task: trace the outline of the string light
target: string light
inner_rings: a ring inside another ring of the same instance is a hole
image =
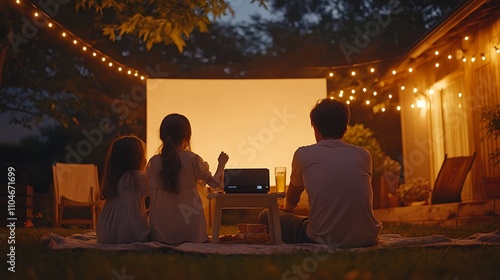
[[[404,91],[405,90],[405,86],[403,86],[405,85],[401,86],[401,90]]]
[[[375,71],[374,67],[373,69],[372,67],[370,70],[371,73],[374,73]]]
[[[412,102],[411,107],[412,109],[416,107],[415,106]]]
[[[484,62],[486,59],[486,58],[484,54],[483,53],[479,54],[481,55],[481,58]]]
[[[355,76],[356,74],[355,70],[354,72],[353,70],[351,73],[352,76]]]
[[[458,94],[459,99],[460,98],[462,97],[462,93],[460,91]]]
[[[351,92],[353,94],[355,94],[356,90],[354,89],[352,89]]]
[[[366,100],[365,103],[367,105],[371,104],[370,103],[370,100]]]
[[[373,93],[374,96],[377,96],[377,92],[375,90]]]
[[[382,107],[381,111],[384,112],[386,111],[386,108],[384,107]]]
[[[437,68],[441,65],[439,63],[435,63],[435,67]]]
[[[494,46],[494,48],[496,51],[496,53],[500,53],[500,49],[498,48],[496,47],[498,46]]]
[[[389,94],[388,97],[390,99],[392,99],[392,94]]]
[[[434,94],[434,90],[433,89],[429,89],[429,94],[432,95]]]
[[[472,56],[471,61],[471,62],[475,62],[475,56]]]
[[[409,68],[408,70],[411,74],[413,72],[413,68]]]
[[[70,38],[73,45],[83,45],[81,50],[85,52],[88,50],[94,50],[91,55],[95,58],[98,54],[102,61],[109,60],[108,67],[114,67],[120,72],[122,71],[123,65],[117,62],[108,56],[99,51],[89,44],[82,40],[56,21],[55,21],[45,12],[39,8],[29,1],[24,1],[23,4],[32,9],[34,17],[43,17],[46,19],[43,21],[38,19],[39,25],[36,27],[44,27],[41,25],[42,21],[47,27],[51,28],[55,27],[60,28],[55,32],[60,32],[62,38]],[[134,69],[134,76],[138,77],[142,80],[146,79],[144,75],[139,75],[138,71]],[[21,0],[15,0],[15,3],[21,4]],[[132,74],[132,71],[129,71],[128,75]]]
[[[354,97],[352,96],[349,97],[350,100],[354,100]]]
[[[368,90],[365,88],[362,89],[364,93],[365,92]]]
[[[414,94],[415,93],[419,90],[415,87],[414,89],[413,89]]]
[[[466,57],[463,57],[462,60],[464,63],[467,61]]]
[[[439,55],[439,51],[435,51],[435,54],[436,56]]]
[[[397,111],[400,111],[401,110],[401,106],[398,105],[397,107]]]
[[[396,75],[397,71],[396,73],[396,70],[393,70],[392,73],[394,75]]]
[[[347,99],[346,104],[349,105],[350,103],[349,99],[348,101]]]
[[[466,40],[469,40],[469,36],[466,36],[465,35],[464,40],[468,41]]]
[[[333,72],[330,72],[329,75],[331,77],[335,76],[334,75]]]
[[[452,55],[448,55],[448,59],[451,60],[452,59]]]

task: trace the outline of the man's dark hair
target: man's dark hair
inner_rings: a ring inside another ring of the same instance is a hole
[[[311,124],[315,126],[320,134],[324,137],[331,137],[341,139],[343,136],[350,121],[350,110],[348,106],[344,103],[340,101],[333,99],[329,98],[324,98],[317,103],[315,107],[311,110],[310,114]]]

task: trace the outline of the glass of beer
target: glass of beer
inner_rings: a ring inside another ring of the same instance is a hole
[[[275,175],[276,189],[276,193],[285,193],[285,189],[286,173],[286,167],[275,167]]]

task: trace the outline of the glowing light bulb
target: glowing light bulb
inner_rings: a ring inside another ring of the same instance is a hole
[[[98,55],[94,52],[92,55],[93,55],[94,57]]]
[[[349,99],[348,101],[347,99],[346,104],[349,105],[350,103]]]
[[[405,86],[401,86],[401,90],[405,90]]]
[[[54,26],[52,25],[54,24],[50,23],[48,25],[50,28]]]
[[[437,68],[441,65],[438,63],[436,63],[435,66]]]
[[[106,59],[105,57],[102,57],[102,60],[103,62],[107,60]]]
[[[413,72],[413,68],[409,68],[408,70],[410,73]]]
[[[34,16],[37,17],[39,16],[38,12],[35,12]]]
[[[354,100],[354,97],[352,96],[349,97],[350,100]]]
[[[374,96],[377,96],[377,92],[375,90],[373,93]]]
[[[84,51],[88,50],[87,49],[86,46],[82,47],[83,52]]]
[[[366,100],[365,102],[367,106],[368,105],[370,104],[370,100]]]
[[[73,44],[77,44],[77,40],[75,40],[74,39]]]
[[[333,72],[330,72],[329,75],[331,77],[333,77],[334,73],[333,75]]]
[[[355,89],[352,89],[351,92],[353,94],[355,94],[356,90],[355,92]]]
[[[371,73],[374,73],[375,71],[374,67],[373,69],[372,67],[370,70]]]
[[[119,66],[118,71],[122,71],[122,67],[120,67]]]
[[[109,62],[108,66],[109,65],[110,68],[113,64],[112,62]]]
[[[416,88],[414,88],[413,91],[415,93],[419,90]]]
[[[353,70],[351,73],[352,76],[355,76],[356,74],[355,70],[354,72]]]
[[[417,108],[423,108],[424,106],[424,101],[420,100],[418,100],[417,103]]]
[[[394,75],[397,73],[396,70],[393,70],[392,73]]]
[[[459,99],[460,98],[462,97],[462,93],[460,91],[458,94]]]
[[[484,62],[486,59],[486,58],[484,54],[481,54],[481,58]]]
[[[474,56],[471,58],[471,62],[475,62],[475,58]]]
[[[383,112],[387,111],[386,110],[384,106],[381,110]]]
[[[397,110],[400,111],[401,110],[401,106],[397,106]]]
[[[67,35],[64,31],[62,34],[62,37],[66,37]]]
[[[128,74],[130,75],[132,73],[131,70],[128,70],[127,73]]]
[[[411,107],[412,109],[416,107],[415,106],[412,102]]]
[[[365,88],[362,89],[364,93],[365,92],[368,90]]]
[[[465,35],[464,40],[468,41],[466,40],[469,40],[469,36],[466,36]]]
[[[389,94],[388,98],[391,99],[392,99],[392,94]]]
[[[452,59],[452,55],[448,55],[448,59]]]
[[[143,76],[141,76],[140,79],[143,80],[146,78]]]
[[[339,93],[339,97],[343,97],[343,93],[341,93],[343,92]]]
[[[433,95],[434,94],[434,90],[433,89],[429,89],[429,94]]]
[[[464,63],[467,61],[466,57],[463,57],[462,60]]]

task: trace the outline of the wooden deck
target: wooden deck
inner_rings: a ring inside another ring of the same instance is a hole
[[[383,223],[387,223],[399,224],[403,223],[422,224],[439,224],[452,226],[453,225],[488,222],[496,221],[500,221],[500,199],[492,199],[490,200],[441,204],[387,208],[374,210],[375,217]]]

